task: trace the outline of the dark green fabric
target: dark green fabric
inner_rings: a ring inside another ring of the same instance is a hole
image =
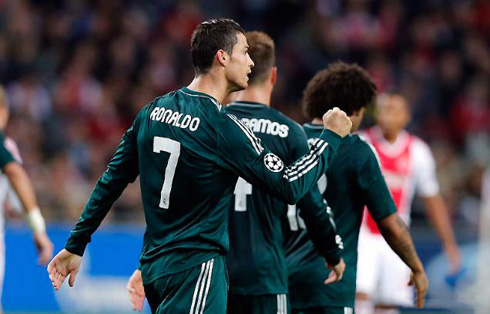
[[[4,141],[5,143],[5,137],[3,133],[4,132],[0,132],[0,144],[1,142],[0,149],[0,168],[3,169],[8,163],[16,161],[12,155],[7,149],[5,146]]]
[[[226,267],[224,259],[221,255],[214,259],[189,269],[185,271],[160,278],[148,284],[144,284],[145,294],[151,309],[152,313],[163,314],[210,314],[225,313],[227,301],[227,291],[228,285],[226,275]]]
[[[287,262],[289,273],[289,289],[292,308],[304,308],[328,306],[345,307],[354,307],[356,282],[358,236],[363,214],[364,207],[367,205],[372,215],[378,221],[396,212],[396,208],[382,175],[376,155],[372,147],[356,134],[345,137],[336,156],[327,172],[327,186],[323,195],[333,212],[338,233],[342,239],[344,247],[342,256],[346,264],[346,268],[342,281],[328,285],[323,284],[329,273],[322,260],[316,252],[305,230],[292,231],[287,228],[285,232],[287,256]],[[304,127],[309,140],[318,137],[322,130],[321,126],[308,124]]]
[[[291,313],[294,314],[355,314],[355,312],[353,308],[340,307],[318,307],[314,308],[304,309],[301,310],[293,309]]]
[[[233,201],[229,204],[230,218],[230,250],[227,256],[227,262],[230,275],[230,286],[232,294],[249,295],[280,294],[288,293],[287,276],[281,221],[286,217],[289,205],[273,197],[265,191],[240,180],[235,190]],[[262,104],[249,102],[236,102],[227,106],[226,111],[236,116],[241,122],[249,127],[262,142],[266,146],[289,165],[309,151],[306,136],[302,127],[276,110]],[[340,253],[335,238],[336,234],[330,222],[323,199],[316,186],[316,191],[312,191],[299,202],[307,209],[303,213],[305,220],[306,226],[320,247],[320,251],[330,260],[335,262]]]
[[[220,104],[210,96],[183,88],[156,99],[141,110],[123,137],[112,160],[99,180],[65,246],[68,251],[82,255],[93,234],[113,204],[128,184],[139,177],[147,227],[144,237],[143,249],[140,258],[143,280],[148,283],[152,280],[191,268],[219,254],[225,254],[228,249],[228,207],[238,176],[280,198],[284,201],[294,203],[307,193],[326,169],[342,139],[331,131],[324,131],[321,135],[322,142],[310,150],[309,156],[317,164],[306,173],[296,174],[297,165],[274,172],[267,167],[272,152],[263,148],[259,140],[233,116],[223,111]]]
[[[269,295],[241,295],[229,294],[228,301],[227,314],[232,314],[290,314],[290,308],[286,294],[279,295],[275,294]]]

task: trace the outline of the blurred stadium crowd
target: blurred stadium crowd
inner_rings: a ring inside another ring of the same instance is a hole
[[[224,16],[235,18],[247,30],[261,30],[271,34],[277,45],[279,81],[274,92],[273,106],[300,122],[306,122],[300,108],[302,91],[311,75],[334,60],[356,62],[365,67],[376,80],[380,91],[400,91],[412,104],[413,117],[410,130],[429,142],[435,154],[442,191],[456,221],[477,229],[482,168],[490,163],[490,2],[485,0],[466,1],[434,0],[430,1],[330,0],[304,1],[283,0],[189,1],[165,0],[143,1],[129,0],[79,1],[0,0],[0,81],[6,88],[11,110],[11,118],[7,132],[19,145],[25,166],[35,185],[41,207],[48,221],[73,221],[77,218],[96,180],[111,157],[120,138],[138,110],[158,95],[188,84],[193,76],[189,53],[190,36],[195,26],[205,18]],[[111,214],[112,221],[143,221],[138,185],[133,185],[116,204]]]

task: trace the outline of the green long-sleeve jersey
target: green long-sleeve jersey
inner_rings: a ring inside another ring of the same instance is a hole
[[[365,206],[367,206],[374,219],[378,221],[396,212],[396,208],[381,172],[377,157],[372,147],[358,135],[350,135],[344,138],[336,156],[326,173],[326,179],[320,180],[319,184],[325,198],[332,209],[337,231],[342,239],[344,247],[342,255],[346,265],[343,279],[339,282],[328,285],[323,284],[324,279],[328,277],[328,272],[324,267],[324,263],[312,244],[306,231],[287,220],[285,231],[290,299],[292,308],[305,308],[326,306],[345,307],[354,307],[356,283],[358,236]],[[323,129],[321,125],[305,124],[304,128],[310,142],[319,137]]]
[[[228,206],[230,213],[230,250],[227,256],[231,293],[245,295],[284,294],[288,292],[287,279],[287,272],[281,224],[281,220],[287,216],[288,208],[294,207],[272,196],[265,191],[252,185],[240,178],[235,188],[233,200]],[[287,164],[292,163],[308,151],[307,139],[302,127],[276,110],[260,103],[237,101],[227,106],[226,111],[234,115],[244,124],[248,126],[265,145]],[[326,210],[326,206],[320,193],[318,187],[314,186],[313,191],[309,192],[299,203],[301,207],[306,209],[301,212],[305,222],[306,227],[318,246],[320,251],[331,264],[338,264],[340,252],[335,231]]]
[[[226,205],[231,199],[238,176],[289,203],[295,203],[305,194],[325,171],[341,141],[339,135],[326,130],[319,136],[320,140],[301,158],[287,168],[281,159],[262,146],[261,141],[234,116],[224,112],[220,103],[209,95],[183,88],[158,98],[143,108],[136,117],[131,127],[127,130],[106,170],[99,179],[82,213],[65,246],[68,251],[82,256],[87,244],[112,205],[128,184],[139,175],[143,205],[147,227],[145,231],[143,249],[140,257],[141,269],[144,282],[148,283],[158,278],[196,266],[228,250],[228,213]]]

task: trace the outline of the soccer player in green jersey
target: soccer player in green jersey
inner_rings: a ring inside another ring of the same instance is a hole
[[[147,224],[140,264],[145,293],[153,313],[191,313],[224,314],[226,309],[227,285],[224,255],[228,249],[228,211],[226,205],[231,199],[237,179],[241,177],[288,203],[296,203],[307,193],[325,171],[342,139],[350,131],[351,121],[336,107],[324,115],[325,130],[307,153],[287,167],[279,157],[263,146],[260,140],[234,116],[223,111],[221,102],[232,92],[246,88],[249,74],[253,63],[248,54],[248,45],[242,28],[234,21],[227,19],[215,19],[201,23],[194,32],[191,41],[191,56],[196,75],[189,86],[157,98],[141,110],[123,137],[107,169],[99,180],[65,246],[53,259],[48,266],[49,275],[55,289],[59,289],[68,274],[70,287],[74,284],[86,246],[114,202],[129,183],[139,175],[144,210]]]
[[[283,314],[290,313],[287,298],[288,293],[286,264],[281,225],[281,218],[287,216],[288,204],[281,201],[240,178],[235,188],[233,201],[229,204],[230,212],[230,250],[226,258],[229,272],[230,286],[227,313],[232,314]],[[271,96],[277,77],[274,42],[267,34],[260,32],[247,32],[246,36],[249,46],[249,53],[255,65],[250,76],[249,87],[239,92],[235,101],[226,107],[226,112],[233,114],[249,127],[261,141],[286,163],[291,163],[308,151],[308,146],[306,136],[301,126],[278,111],[270,107]],[[338,272],[343,271],[344,265],[339,256],[340,251],[338,241],[323,199],[316,186],[313,191],[300,201],[298,205],[304,208],[302,215],[309,233],[321,255]],[[336,278],[340,280],[340,274],[332,273]]]
[[[414,248],[408,229],[396,212],[396,208],[382,175],[376,155],[371,146],[358,135],[348,135],[343,141],[336,156],[326,174],[327,184],[321,187],[324,196],[333,210],[338,233],[342,238],[344,245],[343,257],[346,264],[346,270],[342,281],[324,286],[321,279],[328,274],[322,266],[322,260],[313,247],[307,233],[296,224],[292,224],[286,233],[287,264],[289,271],[289,290],[293,314],[320,314],[353,313],[356,287],[357,249],[358,236],[365,205],[377,223],[382,234],[391,247],[412,270],[412,282],[416,287],[417,293],[416,302],[418,307],[422,307],[428,286],[428,281],[423,267]],[[323,128],[321,124],[321,111],[337,106],[346,112],[352,120],[352,130],[356,130],[362,119],[366,107],[373,102],[376,94],[376,86],[367,73],[357,65],[337,62],[316,74],[310,81],[304,93],[303,104],[306,113],[313,121],[303,126],[310,140],[317,139]]]
[[[226,257],[230,282],[227,313],[234,314],[289,313],[287,277],[287,273],[281,225],[281,218],[287,215],[288,205],[240,178],[235,188],[234,197],[227,205],[230,212],[229,228],[230,238],[230,250]],[[286,163],[292,162],[308,151],[307,139],[302,127],[270,106],[270,99],[277,77],[277,69],[275,65],[275,46],[273,40],[264,32],[246,32],[246,36],[249,47],[249,54],[255,65],[249,77],[249,85],[245,90],[238,92],[236,101],[226,107],[228,113],[233,114],[252,130],[259,139]],[[302,213],[307,228],[328,264],[333,266],[335,278],[330,278],[328,282],[340,279],[345,264],[339,258],[340,250],[337,243],[340,239],[336,235],[318,187],[313,187],[317,191],[308,193],[299,204],[305,209]],[[141,311],[145,295],[141,278],[141,272],[137,270],[131,277],[128,283],[129,296],[134,309]]]

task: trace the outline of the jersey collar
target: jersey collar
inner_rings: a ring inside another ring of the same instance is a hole
[[[200,92],[192,90],[186,87],[183,87],[179,90],[184,94],[196,97],[202,97],[207,98],[213,102],[220,111],[222,107],[222,106],[220,102],[210,95]]]
[[[247,101],[235,101],[229,104],[230,105],[238,105],[242,106],[257,107],[268,107],[265,104],[257,102]]]
[[[305,123],[303,126],[307,128],[316,129],[324,129],[324,126],[321,124]]]

